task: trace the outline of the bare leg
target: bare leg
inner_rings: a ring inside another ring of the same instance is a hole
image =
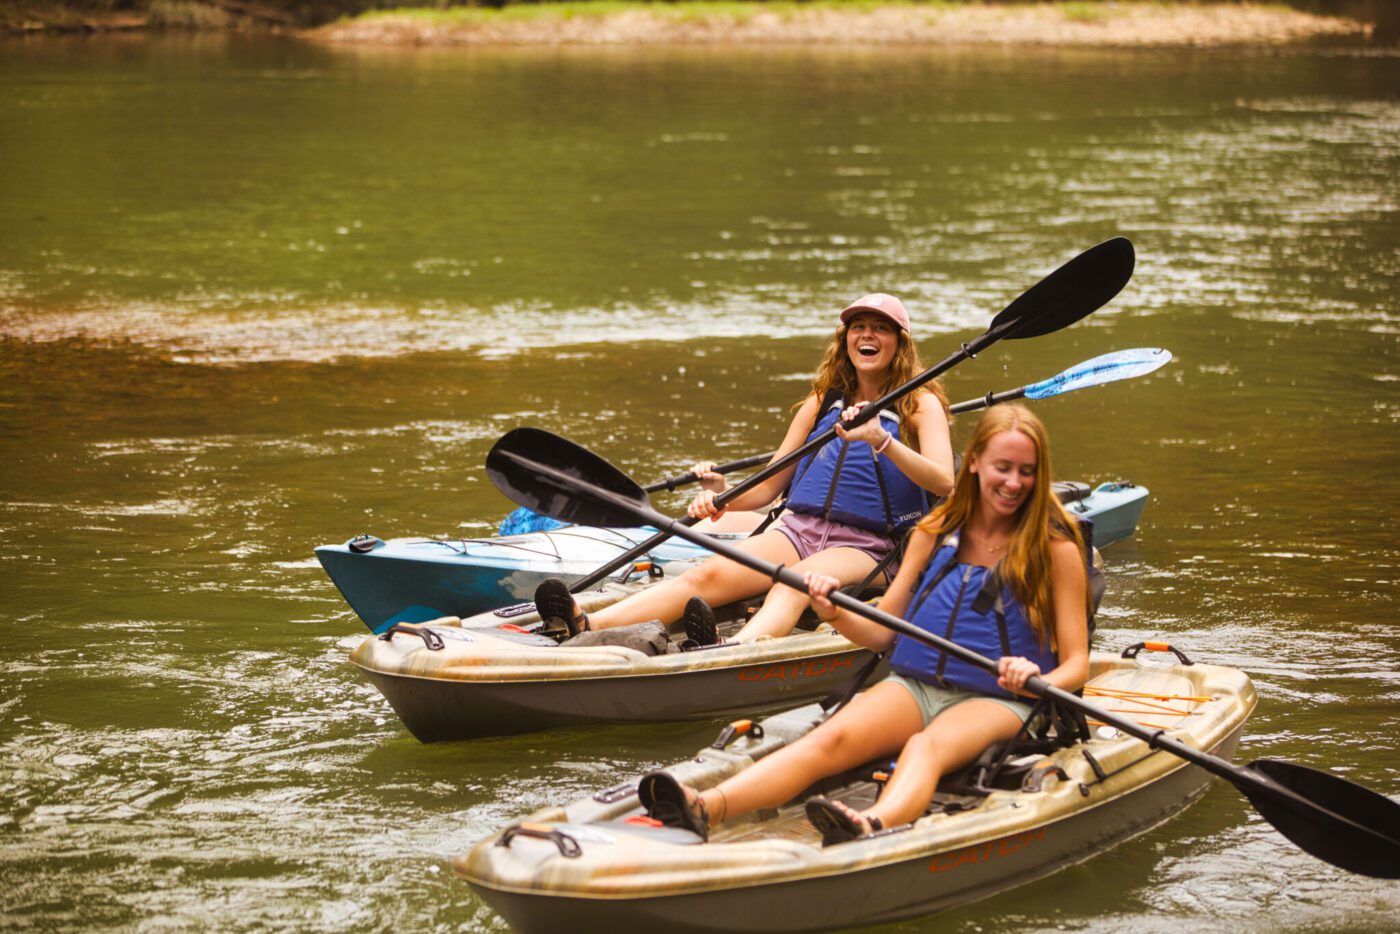
[[[883,755],[894,755],[909,737],[918,733],[923,719],[913,696],[899,684],[882,683],[867,691],[799,741],[758,761],[755,765],[701,794],[713,824],[759,808],[778,806],[792,799],[815,781]]]
[[[972,762],[992,743],[1011,738],[1021,726],[1021,719],[1006,706],[987,700],[965,701],[943,711],[926,727],[908,740],[901,753],[895,770],[876,803],[863,814],[868,817],[878,817],[887,827],[917,819],[926,810],[941,777]]]
[[[763,635],[782,636],[790,633],[809,604],[807,593],[776,583],[769,591],[760,610],[734,637],[736,641],[751,641]],[[793,570],[802,573],[813,571],[837,577],[843,585],[858,583],[874,568],[876,562],[869,554],[854,548],[838,547],[820,551],[793,565]]]
[[[591,629],[602,629],[658,619],[668,623],[680,617],[687,599],[698,595],[713,605],[721,605],[761,593],[769,583],[769,578],[723,557],[715,556],[692,568],[679,577],[661,582],[589,615]],[[786,537],[777,531],[769,531],[739,543],[736,547],[772,563],[790,563],[797,559],[796,551]]]

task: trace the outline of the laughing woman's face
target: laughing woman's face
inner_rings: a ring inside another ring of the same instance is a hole
[[[849,321],[846,339],[847,352],[858,374],[881,377],[892,363],[898,346],[898,326],[883,315],[862,311],[853,316]]]

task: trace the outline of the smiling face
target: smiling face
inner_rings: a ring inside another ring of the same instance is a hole
[[[977,478],[980,502],[990,516],[1013,516],[1028,500],[1035,485],[1038,457],[1036,443],[1027,435],[1013,428],[998,433],[990,438],[983,450],[971,459],[968,468]]]
[[[898,347],[898,326],[885,316],[872,312],[861,311],[854,315],[848,323],[846,338],[847,353],[858,375],[877,380],[883,377],[893,361]]]

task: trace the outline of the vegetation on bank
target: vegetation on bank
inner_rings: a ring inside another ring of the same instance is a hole
[[[161,29],[227,30],[256,28],[307,29],[332,23],[319,34],[332,40],[430,43],[720,41],[865,41],[881,33],[886,41],[995,41],[999,24],[1006,32],[1000,41],[1028,41],[1047,26],[1114,27],[1108,43],[1147,44],[1168,22],[1165,44],[1216,44],[1226,41],[1282,41],[1319,34],[1367,34],[1372,24],[1381,34],[1400,27],[1400,0],[1128,0],[1051,0],[655,0],[245,0],[0,0],[0,31],[19,32]],[[1054,28],[1036,41],[1075,42],[1074,37]],[[1202,30],[1200,41],[1189,40],[1191,30]]]
[[[317,29],[313,37],[334,42],[416,45],[571,45],[846,43],[879,44],[1009,44],[1118,47],[1255,45],[1293,42],[1324,36],[1366,39],[1371,27],[1354,19],[1308,14],[1279,4],[1163,2],[1152,0],[1107,3],[1084,0],[1056,3],[1016,2],[892,2],[823,0],[756,2],[733,0],[653,4],[611,0],[577,1],[544,5],[514,5],[498,11],[478,8],[412,9],[370,12]]]

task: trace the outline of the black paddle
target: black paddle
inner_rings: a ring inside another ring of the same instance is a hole
[[[847,431],[869,420],[893,403],[1001,339],[1025,339],[1051,333],[1075,323],[1100,308],[1118,294],[1132,276],[1136,256],[1130,240],[1120,237],[1105,241],[1076,256],[1023,293],[993,319],[986,332],[971,341],[963,343],[958,351],[865,407],[854,419],[841,424]],[[722,509],[733,500],[836,437],[834,426],[716,497],[715,505]],[[580,579],[569,587],[574,594],[585,590],[677,533],[663,530]],[[678,521],[688,527],[698,521],[687,517]]]
[[[557,522],[541,516],[525,507],[519,507],[501,521],[497,534],[503,536],[536,531],[544,531],[561,525]],[[690,472],[645,485],[642,489],[648,493],[665,491],[670,492],[700,480],[694,473]],[[713,471],[720,475],[766,463],[772,456],[773,451],[715,465]]]
[[[1185,744],[1160,729],[1146,727],[1100,708],[1037,677],[1028,680],[1026,691],[1075,708],[1117,729],[1198,766],[1234,784],[1272,826],[1306,852],[1351,872],[1383,878],[1400,878],[1400,804],[1338,776],[1279,760],[1259,760],[1243,767]],[[565,521],[598,526],[626,526],[639,520],[670,531],[797,590],[807,589],[800,573],[765,561],[655,512],[641,488],[601,457],[565,439],[538,429],[520,428],[500,438],[487,457],[486,470],[493,483],[513,501]],[[830,596],[834,604],[995,674],[996,662],[837,591]]]
[[[756,466],[767,462],[772,456],[772,452],[754,455],[740,459],[715,465],[712,472],[723,474]],[[669,492],[687,485],[699,482],[699,477],[690,472],[647,485],[644,489],[647,493],[665,491]]]

